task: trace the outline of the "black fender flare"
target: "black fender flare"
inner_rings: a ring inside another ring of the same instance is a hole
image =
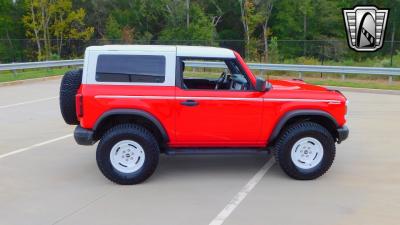
[[[157,127],[161,134],[164,141],[168,142],[169,138],[167,133],[164,127],[156,117],[146,111],[134,109],[112,109],[102,114],[97,120],[94,126],[93,125],[93,130],[96,131],[101,123],[103,121],[109,117],[111,116],[120,115],[128,115],[144,117],[150,121]]]
[[[318,110],[294,110],[286,113],[280,118],[278,123],[275,126],[271,134],[268,142],[270,143],[276,139],[283,128],[285,126],[286,122],[295,117],[300,116],[321,116],[326,118],[330,120],[334,124],[336,128],[340,128],[335,118],[330,114],[324,111]]]

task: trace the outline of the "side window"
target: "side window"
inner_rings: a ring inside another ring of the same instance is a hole
[[[136,55],[99,55],[98,57],[96,69],[96,81],[101,82],[126,82],[149,83],[163,83],[165,80],[165,67],[166,61],[164,56]]]
[[[185,58],[180,61],[181,65],[182,75],[182,88],[187,89],[202,89],[225,90],[250,90],[250,83],[247,76],[242,70],[238,64],[235,59],[219,59],[189,58]],[[197,68],[191,65],[201,64],[203,63],[210,65],[211,67],[206,67],[202,68],[197,66]]]

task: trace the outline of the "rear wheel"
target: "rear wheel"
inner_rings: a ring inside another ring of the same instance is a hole
[[[96,156],[98,166],[101,171],[107,178],[116,183],[125,185],[141,183],[153,174],[157,166],[159,158],[159,147],[157,142],[153,135],[144,128],[133,124],[122,124],[112,128],[104,134],[98,146]]]
[[[298,123],[291,126],[282,133],[277,142],[275,148],[275,156],[276,160],[287,175],[293,178],[301,180],[309,180],[317,178],[325,173],[329,169],[333,162],[335,155],[335,142],[332,136],[327,129],[320,125],[312,122],[301,122],[303,123]]]

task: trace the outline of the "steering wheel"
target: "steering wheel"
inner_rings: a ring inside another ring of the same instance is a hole
[[[215,90],[218,90],[220,86],[224,83],[227,78],[227,75],[225,71],[224,72],[223,71],[218,79],[217,79],[215,87]]]

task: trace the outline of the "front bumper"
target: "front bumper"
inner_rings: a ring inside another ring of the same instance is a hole
[[[347,126],[343,126],[343,127],[337,129],[338,136],[337,138],[337,142],[340,143],[348,138],[349,134],[349,130]]]
[[[92,145],[96,142],[93,137],[94,132],[91,130],[85,129],[78,125],[75,129],[74,132],[74,138],[76,142],[80,145]]]

